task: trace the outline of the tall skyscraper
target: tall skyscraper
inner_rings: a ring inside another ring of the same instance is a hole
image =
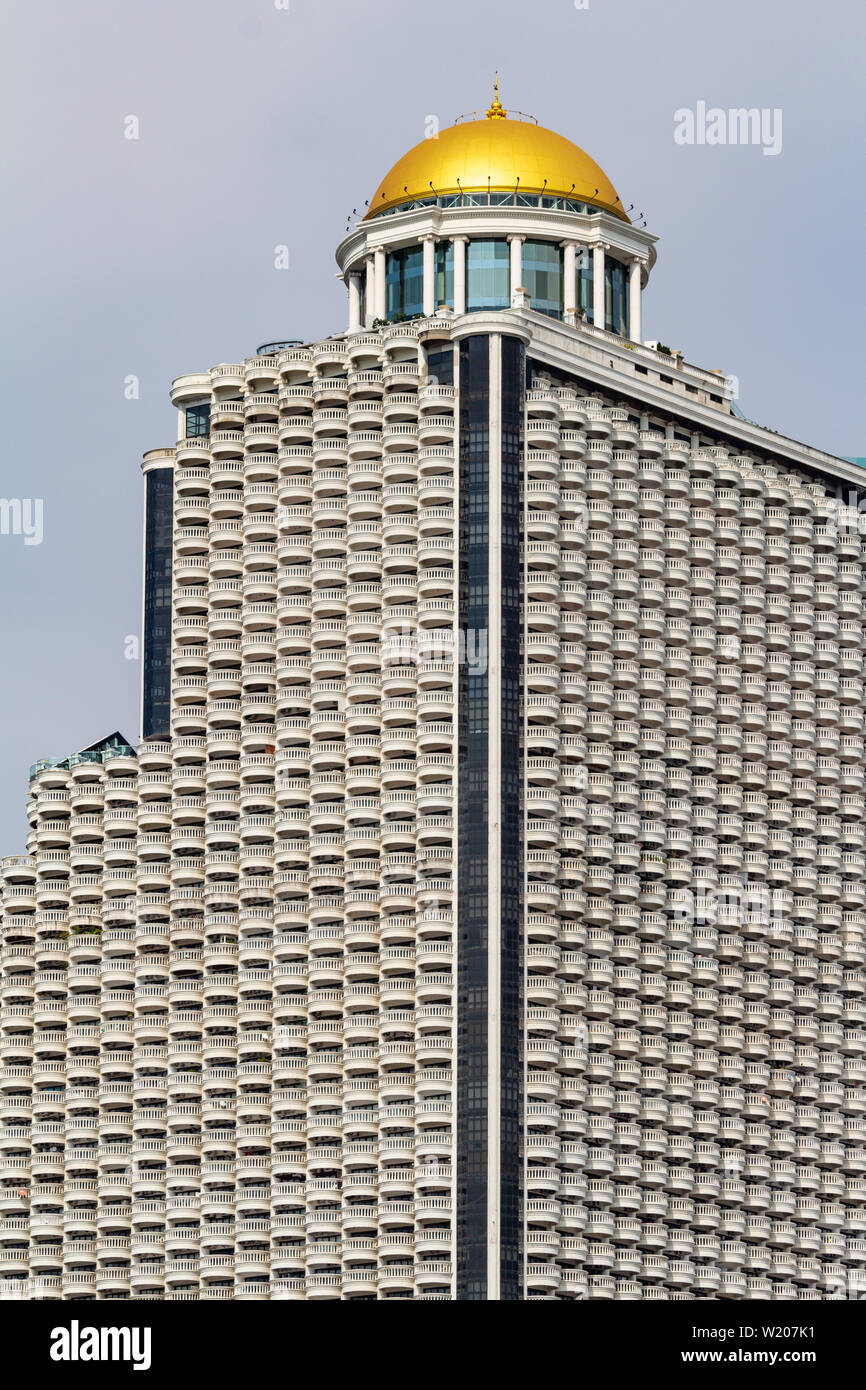
[[[173,381],[177,443],[147,453],[142,738],[136,753],[120,734],[31,771],[27,854],[3,860],[0,1278],[7,1297],[75,1299],[820,1299],[857,1297],[866,1264],[863,653],[866,558],[858,515],[866,478],[860,467],[744,420],[725,377],[641,336],[641,294],[656,258],[655,237],[632,223],[607,175],[574,143],[499,105],[416,145],[388,174],[336,253],[348,296],[347,330],[314,343],[284,342]]]

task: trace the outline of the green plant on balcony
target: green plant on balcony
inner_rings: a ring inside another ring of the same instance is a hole
[[[405,323],[427,317],[424,313],[419,312],[408,314],[398,312],[388,317],[382,318],[375,318],[371,324],[371,328],[375,329],[396,324]]]

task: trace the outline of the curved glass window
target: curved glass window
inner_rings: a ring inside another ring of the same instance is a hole
[[[435,306],[447,305],[453,307],[454,300],[453,283],[453,243],[448,241],[438,241],[436,245],[435,280]]]
[[[398,320],[423,311],[423,252],[421,246],[404,248],[388,254],[386,261],[386,318]]]
[[[435,206],[447,208],[465,206],[510,206],[527,207],[574,212],[591,216],[602,210],[601,206],[563,196],[517,193],[514,189],[505,191],[481,191],[438,195],[411,199],[373,214],[377,217],[393,215],[409,210]]]
[[[468,311],[491,309],[501,309],[510,307],[510,248],[506,239],[496,240],[471,240],[466,247],[466,302]]]
[[[537,312],[558,318],[562,318],[563,306],[563,249],[553,242],[527,241],[522,246],[522,285],[529,291],[531,308]]]
[[[605,328],[623,336],[628,336],[628,315],[629,281],[628,268],[621,262],[605,257]]]

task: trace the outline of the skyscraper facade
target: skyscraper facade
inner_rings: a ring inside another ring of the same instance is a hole
[[[6,1297],[76,1299],[802,1300],[858,1297],[866,1264],[863,623],[862,469],[741,418],[726,378],[641,335],[641,296],[656,257],[654,236],[633,224],[605,173],[576,145],[499,104],[423,141],[393,167],[336,253],[348,296],[346,329],[313,343],[286,341],[173,382],[177,442],[147,453],[142,728],[137,751],[119,734],[31,769],[27,853],[2,860],[0,1279]]]

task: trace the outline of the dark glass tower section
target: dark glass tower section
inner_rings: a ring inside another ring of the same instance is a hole
[[[458,826],[457,1249],[457,1299],[472,1301],[521,1299],[521,1117],[522,1095],[521,1012],[521,876],[523,853],[521,830],[520,713],[520,479],[523,442],[525,351],[520,341],[503,335],[496,347],[485,334],[465,338],[459,346],[459,604],[464,656],[459,674],[458,771]],[[487,1279],[491,1182],[498,1182],[499,1287],[495,1292]],[[491,691],[489,653],[498,646],[500,690]],[[489,859],[491,817],[499,822],[496,863]],[[501,728],[491,730],[491,692],[498,697]],[[498,891],[499,919],[490,919],[492,883]],[[499,573],[499,594],[490,594],[490,570]],[[498,1030],[490,1029],[491,1010],[498,1013]],[[494,1078],[498,1093],[494,1108],[489,1090]],[[491,980],[498,979],[497,998],[491,998]],[[472,659],[481,649],[489,655],[484,662]],[[500,477],[491,476],[491,461],[495,459]]]
[[[170,677],[173,501],[174,488],[173,467],[159,467],[145,474],[145,535],[142,717],[142,737],[170,737]]]
[[[488,1050],[488,671],[471,671],[465,658],[459,668],[458,772],[459,823],[458,846],[458,918],[457,1213],[457,1299],[483,1301],[487,1298]],[[489,339],[479,334],[460,342],[459,373],[460,408],[459,427],[459,622],[466,652],[475,634],[488,632],[489,510]]]
[[[523,1066],[521,1052],[521,873],[523,858],[521,839],[520,590],[520,476],[523,447],[523,416],[525,349],[519,340],[506,336],[501,339],[501,606],[500,611],[501,651],[501,859],[500,1006],[501,1030],[500,1087],[500,1300],[520,1299],[520,1144]]]

